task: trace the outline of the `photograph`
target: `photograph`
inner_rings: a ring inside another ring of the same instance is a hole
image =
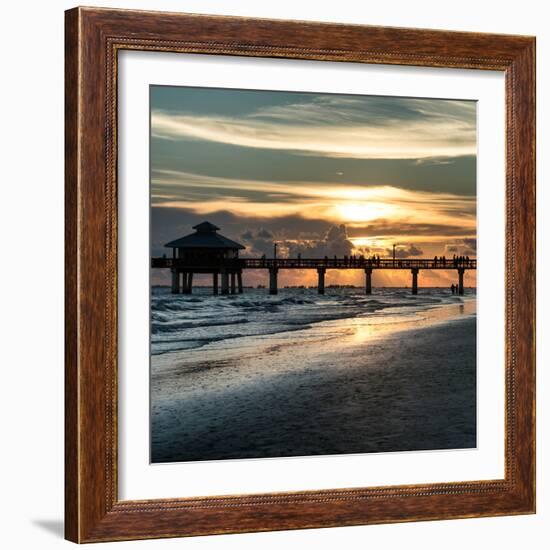
[[[150,461],[156,463],[463,449],[476,449],[476,301],[477,235],[476,204],[477,106],[474,100],[150,85]]]

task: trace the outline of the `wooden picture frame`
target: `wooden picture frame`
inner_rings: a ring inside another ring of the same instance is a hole
[[[66,462],[66,538],[76,543],[306,528],[535,513],[535,41],[533,37],[210,16],[87,8],[75,8],[66,12],[66,396],[65,400]],[[360,63],[463,68],[499,71],[505,73],[506,99],[506,344],[505,478],[470,482],[313,491],[242,496],[202,497],[167,500],[119,501],[117,490],[117,53],[128,49],[172,52],[356,62]]]

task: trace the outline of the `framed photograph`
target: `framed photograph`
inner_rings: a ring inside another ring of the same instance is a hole
[[[75,543],[535,513],[535,39],[531,37],[86,8],[66,11],[66,537]]]

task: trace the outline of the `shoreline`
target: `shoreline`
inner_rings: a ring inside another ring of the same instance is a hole
[[[318,455],[475,447],[475,299],[461,304],[438,306],[408,315],[397,308],[394,316],[385,316],[380,324],[376,315],[316,323],[309,328],[275,335],[247,337],[238,342],[183,352],[152,356],[151,394],[152,398],[152,461],[157,462]]]
[[[436,305],[420,311],[414,309],[414,304],[388,307],[370,312],[366,315],[357,315],[345,317],[338,317],[317,321],[310,321],[292,328],[288,328],[255,335],[235,336],[210,342],[201,347],[170,351],[152,355],[151,360],[152,375],[158,369],[178,369],[190,363],[214,361],[220,353],[225,361],[231,357],[242,361],[244,356],[260,356],[264,347],[270,347],[274,342],[287,343],[289,339],[294,339],[293,345],[306,345],[310,339],[317,340],[317,336],[321,334],[325,339],[339,338],[355,335],[354,341],[356,345],[359,339],[373,338],[388,333],[394,333],[428,326],[433,324],[449,322],[462,316],[476,314],[476,299],[466,299],[459,303]]]

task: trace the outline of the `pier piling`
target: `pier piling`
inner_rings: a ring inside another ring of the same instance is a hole
[[[189,294],[190,292],[190,278],[191,280],[190,274],[186,271],[182,271],[184,272],[180,272],[181,282],[181,291],[179,291],[183,294]]]
[[[179,293],[186,294],[187,294],[187,274],[186,272],[182,272],[180,271],[178,275],[178,281]]]
[[[221,294],[224,295],[229,294],[229,278],[228,273],[226,270],[222,270],[221,273]]]
[[[273,267],[269,269],[269,294],[274,295],[278,294],[278,290],[277,279],[278,269],[275,267]]]
[[[238,272],[237,273],[237,279],[238,289],[238,293],[241,294],[243,293],[243,287],[242,276],[242,272],[240,271]]]
[[[215,273],[213,273],[213,294],[216,295],[218,294],[218,275],[215,271]]]
[[[368,295],[372,294],[372,268],[366,268],[365,271],[365,293]]]
[[[417,268],[413,268],[412,270],[411,268],[412,278],[412,294],[417,296],[418,292],[418,277],[419,269]]]
[[[171,290],[172,294],[178,294],[179,292],[179,274],[176,269],[172,269],[171,271],[172,281]]]
[[[318,293],[323,295],[324,293],[325,295],[325,277],[326,269],[322,268],[318,268],[317,270],[318,276]]]
[[[458,292],[459,296],[464,294],[464,268],[459,268],[458,271],[459,282],[458,283]]]

